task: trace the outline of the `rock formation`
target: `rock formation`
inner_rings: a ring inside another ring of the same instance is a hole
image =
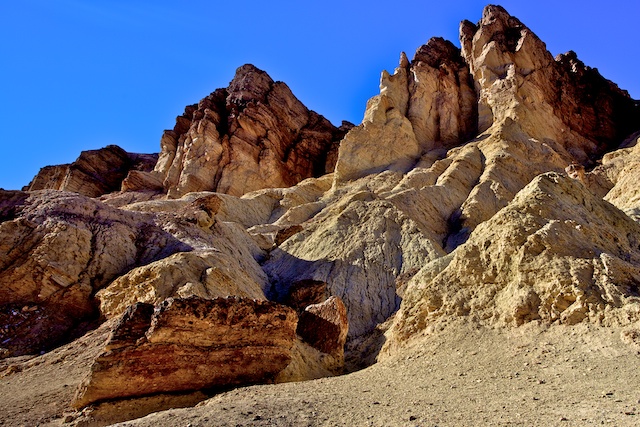
[[[121,190],[125,180],[130,183],[124,185],[125,189],[140,188],[155,190],[159,189],[150,180],[141,185],[134,186],[135,177],[152,171],[158,159],[158,155],[128,153],[118,146],[111,145],[104,148],[96,150],[83,151],[77,160],[68,165],[50,166],[42,168],[25,190],[32,191],[50,189],[74,192],[90,197],[97,197],[107,193]]]
[[[432,38],[428,43],[418,49],[410,64],[404,52],[393,76],[383,71],[380,84],[380,94],[369,101],[363,123],[350,131],[341,144],[336,171],[336,182],[343,182],[388,169],[406,172],[412,167],[423,152],[438,148],[455,146],[473,137],[476,133],[476,96],[467,66],[460,55],[460,51],[452,43],[439,38]]]
[[[639,121],[638,107],[628,94],[620,90],[612,83],[601,77],[597,70],[585,66],[573,51],[555,58],[546,50],[545,44],[527,27],[501,7],[490,5],[484,9],[482,18],[477,25],[465,20],[460,27],[462,52],[473,76],[478,94],[478,131],[483,132],[495,124],[499,125],[507,118],[517,121],[527,135],[540,141],[552,143],[555,150],[563,154],[563,149],[567,151],[571,158],[583,163],[614,147],[636,129]]]
[[[394,74],[382,73],[379,94],[370,100],[361,125],[337,128],[301,104],[285,85],[250,65],[239,68],[231,84],[187,108],[172,130],[164,133],[156,169],[132,166],[134,157],[113,147],[81,156],[75,165],[45,169],[25,192],[0,192],[0,354],[10,356],[44,351],[101,323],[113,332],[106,347],[91,357],[93,369],[77,396],[76,406],[102,401],[268,381],[296,381],[341,373],[346,359],[349,366],[363,366],[382,357],[407,352],[453,318],[478,328],[561,327],[633,327],[622,335],[635,346],[640,318],[640,194],[638,190],[640,110],[637,102],[570,53],[553,58],[537,35],[499,6],[487,6],[478,25],[465,21],[460,26],[461,49],[437,37],[418,49],[410,62],[404,53]],[[74,193],[36,188],[66,189]]]
[[[346,342],[348,331],[348,327],[347,310],[343,303],[338,297],[332,296],[324,302],[310,305],[303,311],[300,317],[297,329],[297,333],[301,336],[303,340],[323,353],[327,353],[336,359],[342,365],[344,362],[344,347]]]
[[[203,299],[192,297],[185,299],[168,299],[155,309],[152,305],[141,303],[131,306],[124,314],[115,328],[103,353],[98,356],[89,375],[79,389],[74,405],[80,408],[97,401],[167,392],[180,392],[268,381],[289,364],[294,341],[297,318],[293,310],[271,302],[236,298]]]
[[[188,106],[182,116],[178,117],[175,128],[162,136],[160,157],[154,171],[163,178],[164,186],[170,197],[178,197],[192,191],[215,191],[239,196],[253,190],[271,187],[288,187],[312,176],[316,177],[333,171],[339,141],[350,125],[345,124],[338,130],[328,120],[305,107],[291,92],[287,85],[281,82],[274,82],[267,74],[251,65],[244,65],[238,69],[234,78],[226,89],[219,89],[195,105]]]
[[[640,273],[640,225],[612,205],[589,192],[580,182],[550,172],[536,178],[516,196],[512,202],[489,220],[478,226],[467,242],[442,261],[425,265],[410,282],[392,334],[395,339],[403,340],[421,332],[443,316],[468,316],[479,322],[518,325],[535,320],[573,324],[586,320],[599,324],[626,323],[640,321]]]
[[[20,192],[2,192],[3,217],[0,226],[0,279],[2,320],[7,329],[0,329],[1,346],[12,354],[22,354],[49,348],[60,341],[82,322],[97,317],[95,293],[106,287],[100,296],[104,316],[110,317],[120,313],[129,305],[139,301],[155,303],[174,295],[190,295],[225,296],[236,293],[260,298],[267,278],[254,259],[262,253],[246,231],[231,224],[215,221],[202,198],[186,204],[180,212],[166,213],[138,212],[110,207],[99,201],[78,194],[48,190],[28,193]],[[183,265],[176,265],[176,260],[190,261]],[[113,289],[123,289],[123,293],[114,294]],[[192,265],[193,271],[187,270],[186,265]],[[113,295],[109,301],[104,295]]]

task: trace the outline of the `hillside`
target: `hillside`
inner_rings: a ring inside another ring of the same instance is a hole
[[[240,67],[231,83],[190,106],[162,136],[159,155],[130,154],[115,146],[82,153],[75,163],[44,168],[23,191],[0,191],[0,373],[2,380],[1,424],[101,426],[165,410],[125,425],[546,425],[637,424],[640,340],[640,202],[637,186],[640,157],[640,103],[569,52],[553,58],[542,41],[525,25],[499,6],[489,5],[477,25],[464,20],[460,27],[460,49],[445,39],[432,38],[409,59],[403,52],[393,74],[382,71],[379,94],[369,100],[362,124],[336,126],[303,105],[286,86],[250,64]]]

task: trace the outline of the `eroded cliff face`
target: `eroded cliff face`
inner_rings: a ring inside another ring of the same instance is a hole
[[[135,188],[132,184],[136,176],[144,175],[153,170],[158,158],[156,154],[144,154],[128,153],[118,146],[111,145],[101,149],[85,151],[81,153],[77,160],[70,164],[43,167],[29,185],[24,188],[25,191],[33,191],[49,189],[74,192],[90,197],[97,197],[123,189],[141,189],[149,191],[157,191],[162,188],[151,180]]]
[[[637,104],[615,85],[601,76],[597,70],[585,66],[573,51],[555,58],[546,50],[546,46],[531,30],[501,7],[490,5],[484,9],[482,18],[477,25],[465,20],[460,27],[460,36],[462,52],[473,76],[478,96],[478,131],[483,132],[495,125],[499,126],[508,118],[519,123],[527,135],[538,140],[552,143],[554,149],[562,154],[564,149],[576,161],[583,163],[593,160],[607,150],[615,146],[637,128],[638,120]]]
[[[323,117],[305,107],[291,92],[287,85],[281,82],[275,82],[264,72],[251,65],[244,65],[238,69],[234,78],[226,89],[218,89],[198,104],[187,107],[184,114],[177,118],[176,126],[162,136],[160,157],[154,171],[162,177],[165,189],[170,197],[178,197],[192,191],[215,191],[239,196],[251,191],[271,187],[288,187],[310,177],[323,175],[333,171],[339,141],[350,125],[338,129]]]
[[[640,320],[640,246],[638,178],[640,113],[637,102],[570,53],[554,59],[534,33],[499,6],[487,6],[478,25],[465,21],[460,28],[462,50],[438,37],[419,48],[410,62],[404,53],[393,75],[383,71],[378,95],[369,101],[363,123],[348,131],[347,124],[339,129],[303,106],[283,83],[273,82],[267,74],[249,65],[240,68],[228,88],[218,90],[187,110],[162,138],[160,158],[153,171],[133,169],[120,181],[122,190],[93,199],[76,194],[52,191],[8,192],[0,193],[0,307],[0,336],[6,356],[48,349],[84,321],[98,318],[126,326],[136,306],[147,314],[137,336],[121,351],[142,360],[177,360],[189,379],[194,368],[178,356],[183,353],[242,373],[243,347],[236,359],[208,354],[193,346],[203,332],[192,330],[189,314],[166,331],[181,335],[180,343],[157,339],[149,326],[154,311],[186,299],[213,312],[232,294],[238,307],[268,307],[265,318],[276,317],[285,323],[287,340],[277,348],[278,369],[242,381],[222,380],[231,383],[302,380],[341,373],[348,358],[355,367],[374,362],[383,343],[385,356],[428,334],[452,316],[480,325],[510,329],[534,321],[545,324],[637,325]],[[95,401],[153,394],[160,370],[141,374],[108,348],[95,357],[95,381],[80,392],[77,407]],[[213,386],[192,380],[173,390],[163,381],[162,393]],[[137,385],[121,381],[120,368],[137,376]],[[53,169],[47,179],[56,183],[60,174]],[[245,368],[261,366],[254,358]]]
[[[450,148],[470,139],[477,133],[476,95],[468,68],[460,54],[460,50],[451,43],[440,38],[432,38],[427,44],[419,48],[411,62],[402,53],[399,65],[394,74],[382,72],[379,95],[369,100],[363,123],[349,132],[341,144],[336,171],[336,182],[340,183],[389,169],[405,172],[412,168],[422,153],[438,148]]]

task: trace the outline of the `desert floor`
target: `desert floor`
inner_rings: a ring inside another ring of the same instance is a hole
[[[587,325],[546,327],[534,323],[511,329],[490,329],[454,321],[431,335],[415,340],[411,346],[396,355],[368,368],[348,375],[305,382],[245,387],[219,394],[192,407],[154,413],[139,419],[119,424],[129,426],[315,426],[574,426],[597,425],[640,426],[640,347],[626,337],[625,330]],[[12,426],[59,425],[104,425],[108,418],[87,415],[77,418],[68,406],[77,385],[87,370],[91,354],[98,350],[105,334],[98,330],[71,344],[37,358],[5,359],[0,366],[0,425]],[[122,415],[133,409],[124,407],[117,411]],[[191,396],[181,403],[188,406],[188,399],[197,400],[199,396]]]

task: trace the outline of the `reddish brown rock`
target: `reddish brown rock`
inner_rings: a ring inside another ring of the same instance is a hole
[[[283,300],[283,303],[295,309],[300,313],[307,307],[314,304],[318,304],[323,302],[329,298],[329,293],[327,283],[316,280],[306,279],[294,282],[288,290],[286,295]]]
[[[308,344],[322,352],[329,354],[342,363],[344,359],[344,347],[348,332],[348,324],[347,311],[345,305],[339,297],[333,296],[321,303],[308,306],[300,316],[297,332]]]
[[[32,191],[50,189],[75,192],[90,197],[97,197],[110,192],[119,191],[125,178],[130,171],[139,171],[148,172],[153,169],[157,160],[157,155],[128,153],[118,146],[110,145],[104,148],[96,150],[83,151],[75,162],[67,165],[52,166],[44,167],[24,190]],[[146,183],[145,188],[151,187],[151,183]]]
[[[295,234],[303,230],[303,227],[300,225],[292,225],[277,231],[275,236],[274,243],[276,246],[280,246],[282,243]]]
[[[184,299],[168,299],[153,310],[153,306],[141,303],[131,306],[121,318],[104,350],[97,358],[89,375],[78,390],[73,406],[80,408],[93,402],[170,392],[178,392],[225,387],[270,381],[289,364],[295,339],[297,316],[292,309],[275,303],[235,297],[210,300],[193,297]]]
[[[338,143],[349,126],[335,127],[323,117],[305,107],[291,92],[287,85],[281,82],[275,82],[264,72],[251,65],[244,65],[238,69],[234,78],[226,89],[218,89],[195,105],[186,107],[184,114],[177,118],[175,128],[164,133],[161,142],[161,154],[155,169],[164,179],[164,186],[170,197],[177,197],[193,191],[215,191],[239,196],[254,190],[272,187],[289,187],[308,177],[319,176],[332,171],[334,167]]]

